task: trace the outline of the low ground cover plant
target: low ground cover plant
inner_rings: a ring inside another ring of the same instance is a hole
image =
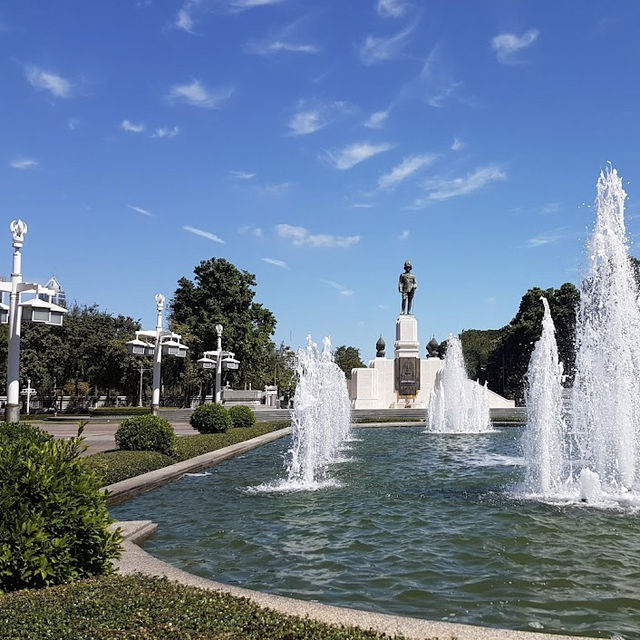
[[[144,415],[151,414],[151,407],[99,407],[94,409],[89,409],[89,415],[94,416],[113,416]]]
[[[120,534],[107,529],[112,521],[107,510],[105,497],[100,490],[101,482],[79,458],[82,448],[82,439],[55,440],[31,425],[0,425],[0,592],[28,588],[40,588],[107,573],[112,570],[111,560],[120,554]]]
[[[252,426],[256,421],[254,412],[246,405],[237,405],[231,407],[228,411],[234,427],[239,428],[244,428]]]
[[[190,423],[192,427],[201,433],[216,433],[228,431],[233,425],[229,412],[221,404],[211,403],[205,403],[194,410],[190,418]]]
[[[168,420],[152,415],[143,415],[129,418],[121,423],[115,434],[116,444],[120,450],[139,451],[152,451],[170,456],[174,454],[176,439],[172,425]]]
[[[350,627],[340,627],[284,614],[260,607],[246,599],[215,591],[208,591],[171,582],[166,579],[135,575],[104,577],[36,592],[24,591],[0,597],[0,626],[3,636],[15,640],[91,640],[113,638],[121,640],[182,640],[186,638],[207,640],[391,640],[386,634]]]

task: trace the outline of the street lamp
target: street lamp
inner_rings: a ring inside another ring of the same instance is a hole
[[[162,355],[170,355],[185,358],[188,347],[181,343],[181,335],[163,329],[163,311],[166,297],[159,292],[155,297],[157,312],[156,330],[143,330],[135,332],[135,339],[127,342],[126,345],[129,353],[133,355],[154,356],[151,409],[154,415],[158,414],[160,403],[160,388]],[[141,337],[149,339],[141,341]]]
[[[0,322],[9,324],[7,375],[7,405],[5,411],[5,422],[18,422],[20,410],[19,401],[19,371],[21,324],[24,310],[24,319],[41,324],[61,326],[67,310],[50,302],[57,292],[37,283],[22,282],[21,251],[28,228],[25,222],[19,219],[11,222],[10,229],[12,234],[13,258],[11,278],[10,282],[0,281],[0,297],[7,293],[10,297],[8,306],[1,299],[0,304]],[[34,299],[22,301],[22,293],[36,294]],[[42,295],[50,300],[42,299]]]
[[[204,370],[215,369],[215,402],[221,404],[222,370],[238,370],[240,362],[234,358],[234,352],[223,351],[222,346],[221,339],[223,331],[223,327],[220,323],[215,326],[217,337],[217,349],[214,351],[205,351],[202,358],[198,359],[197,363],[198,367]]]

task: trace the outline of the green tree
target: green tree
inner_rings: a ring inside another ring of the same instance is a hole
[[[351,379],[351,372],[353,368],[364,368],[365,366],[361,359],[359,349],[349,346],[341,345],[335,350],[334,357],[335,362],[343,371],[347,379]]]
[[[180,329],[189,348],[185,370],[190,376],[182,382],[191,383],[197,380],[204,381],[206,375],[196,370],[194,362],[202,356],[202,351],[215,349],[217,342],[216,323],[224,326],[223,348],[233,352],[240,363],[240,372],[228,374],[237,383],[242,380],[258,387],[262,385],[273,348],[271,337],[275,330],[276,320],[272,312],[259,303],[254,302],[256,280],[253,274],[239,269],[223,258],[212,258],[201,263],[194,268],[194,281],[182,277],[171,301],[170,325],[173,330]]]
[[[490,388],[507,397],[513,398],[518,402],[522,402],[524,393],[525,376],[535,343],[540,337],[542,326],[543,307],[539,297],[543,296],[547,298],[556,328],[556,337],[560,359],[563,363],[569,381],[572,380],[575,360],[575,332],[576,312],[580,293],[572,283],[565,283],[558,289],[551,288],[544,290],[537,288],[529,289],[523,297],[516,315],[509,324],[501,329],[499,339],[488,357],[487,376]]]
[[[500,339],[501,334],[500,330],[476,330],[473,329],[461,331],[460,338],[468,374],[472,380],[478,380],[483,384],[486,379],[486,370],[490,353],[494,350]]]

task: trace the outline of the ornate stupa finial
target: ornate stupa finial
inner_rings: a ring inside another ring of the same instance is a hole
[[[439,344],[433,335],[426,347],[428,356],[430,358],[434,357],[438,357]]]
[[[381,334],[380,337],[376,343],[376,357],[379,358],[384,358],[385,356],[385,350],[386,344]]]

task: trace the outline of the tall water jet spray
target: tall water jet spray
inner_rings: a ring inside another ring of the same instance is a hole
[[[523,437],[523,446],[527,465],[525,484],[528,491],[546,496],[557,493],[564,479],[564,445],[565,425],[562,415],[563,408],[562,387],[563,366],[559,361],[554,325],[547,299],[541,296],[544,312],[541,337],[536,344],[530,360],[526,377],[525,400],[527,415],[527,424]]]
[[[435,386],[431,396],[428,410],[427,431],[442,433],[474,433],[491,431],[488,392],[487,387],[469,380],[466,369],[461,342],[458,336],[450,335],[447,342],[447,350],[444,366],[437,378]]]
[[[639,488],[640,380],[640,315],[638,303],[638,290],[629,257],[624,217],[624,203],[626,196],[621,179],[614,168],[600,174],[597,186],[597,221],[587,247],[589,265],[587,275],[582,284],[580,304],[577,316],[575,378],[572,397],[572,432],[579,457],[591,471],[597,473],[605,491]]]
[[[287,487],[313,488],[327,480],[328,465],[336,461],[340,447],[349,434],[350,426],[350,404],[345,375],[334,361],[329,338],[324,338],[322,352],[318,351],[317,346],[308,335],[306,348],[299,349],[297,356],[296,369],[298,381],[293,401],[292,422],[292,443],[289,455]]]

